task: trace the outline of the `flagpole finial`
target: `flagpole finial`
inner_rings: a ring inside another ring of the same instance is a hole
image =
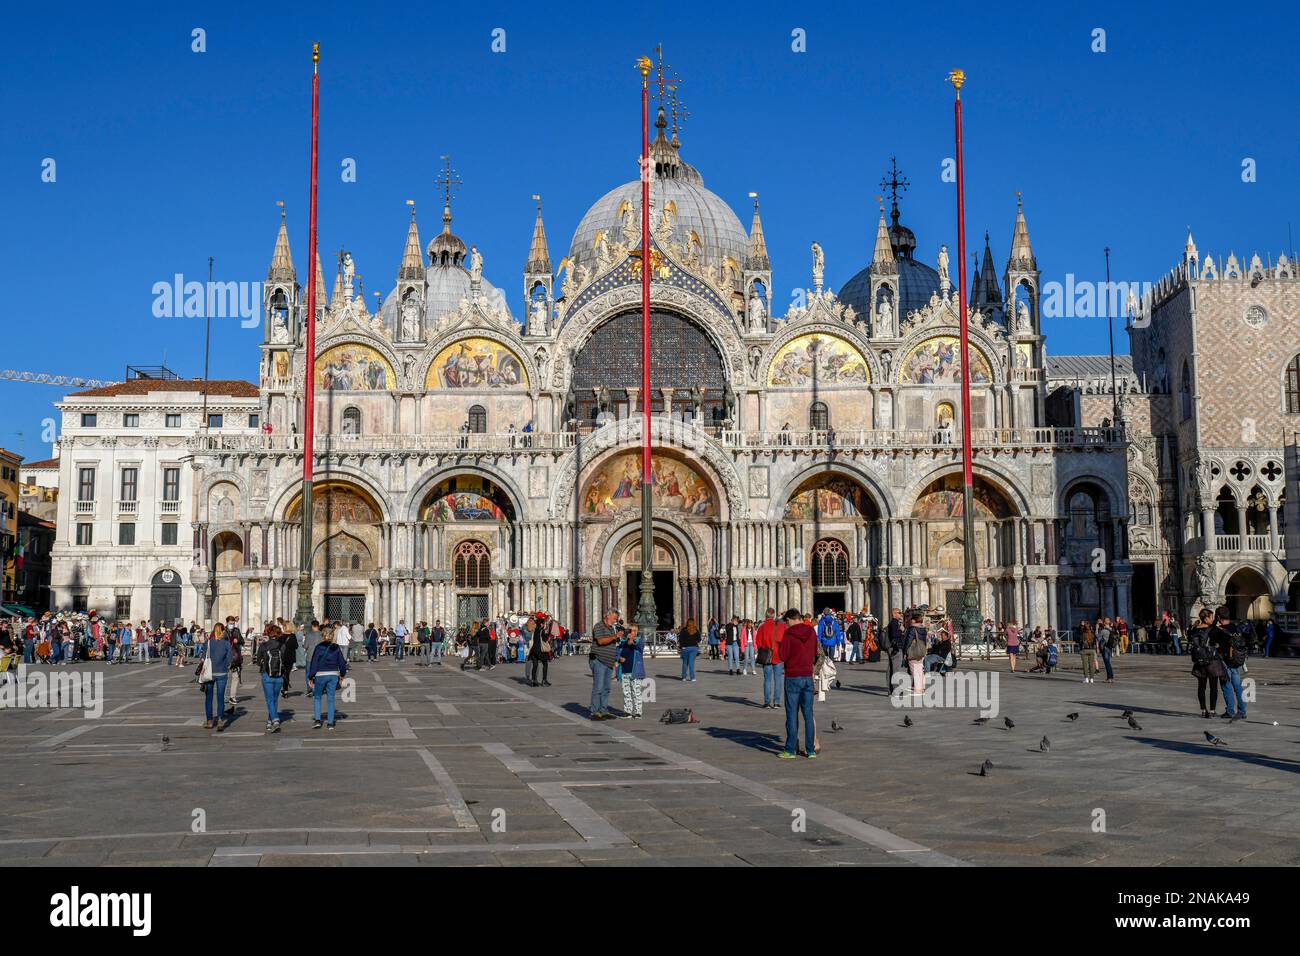
[[[637,67],[642,77],[643,82],[643,86],[648,85],[648,77],[653,65],[651,59],[647,56],[641,56],[637,62]]]
[[[320,60],[320,55],[319,51],[320,45],[319,41],[313,42],[312,60],[313,64],[318,64]]]
[[[965,81],[965,74],[963,70],[959,69],[953,69],[948,73],[947,81],[953,85],[959,98],[961,89]]]

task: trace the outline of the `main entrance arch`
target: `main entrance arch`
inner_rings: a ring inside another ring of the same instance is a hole
[[[312,540],[313,602],[328,618],[356,623],[373,618],[380,605],[373,581],[382,562],[383,553],[381,527],[383,512],[377,501],[364,490],[350,482],[332,481],[313,486]],[[286,521],[301,521],[302,502],[300,495],[286,509]]]

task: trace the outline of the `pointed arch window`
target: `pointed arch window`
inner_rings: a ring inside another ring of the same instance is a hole
[[[809,428],[815,431],[825,431],[830,429],[830,422],[829,409],[826,403],[821,401],[815,401],[810,405],[809,412]]]
[[[453,558],[453,576],[455,588],[478,590],[490,588],[490,552],[486,545],[479,541],[471,540],[462,542],[456,546]]]
[[[843,543],[834,539],[821,539],[814,546],[811,567],[812,584],[814,589],[842,589],[847,587],[848,575],[848,555]]]
[[[1184,420],[1190,418],[1192,414],[1192,400],[1190,368],[1185,360],[1182,367],[1180,390],[1180,404],[1181,416]]]

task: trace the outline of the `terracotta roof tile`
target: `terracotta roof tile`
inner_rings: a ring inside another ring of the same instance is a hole
[[[135,395],[144,395],[155,392],[184,392],[231,397],[254,398],[260,396],[258,385],[242,380],[207,380],[183,379],[173,380],[140,378],[92,389],[72,393],[67,397],[109,397]]]

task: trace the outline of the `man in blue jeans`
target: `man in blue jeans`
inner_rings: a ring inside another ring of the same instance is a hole
[[[812,627],[804,622],[801,613],[792,607],[785,615],[786,629],[781,638],[779,655],[785,666],[784,693],[786,716],[786,736],[785,749],[778,755],[783,759],[793,759],[797,754],[798,718],[801,713],[804,721],[805,754],[810,759],[816,759],[815,727],[813,712],[813,670],[817,646],[817,636]]]
[[[589,716],[592,721],[612,719],[613,715],[608,712],[611,679],[617,662],[619,650],[619,633],[615,627],[618,616],[617,610],[606,610],[601,622],[593,629],[589,663],[592,675],[592,690]]]
[[[1207,638],[1215,646],[1227,672],[1221,681],[1225,707],[1224,717],[1234,721],[1246,719],[1246,702],[1244,698],[1240,670],[1245,663],[1248,651],[1245,640],[1237,630],[1231,626],[1229,609],[1225,606],[1219,606],[1215,613],[1215,622]]]

